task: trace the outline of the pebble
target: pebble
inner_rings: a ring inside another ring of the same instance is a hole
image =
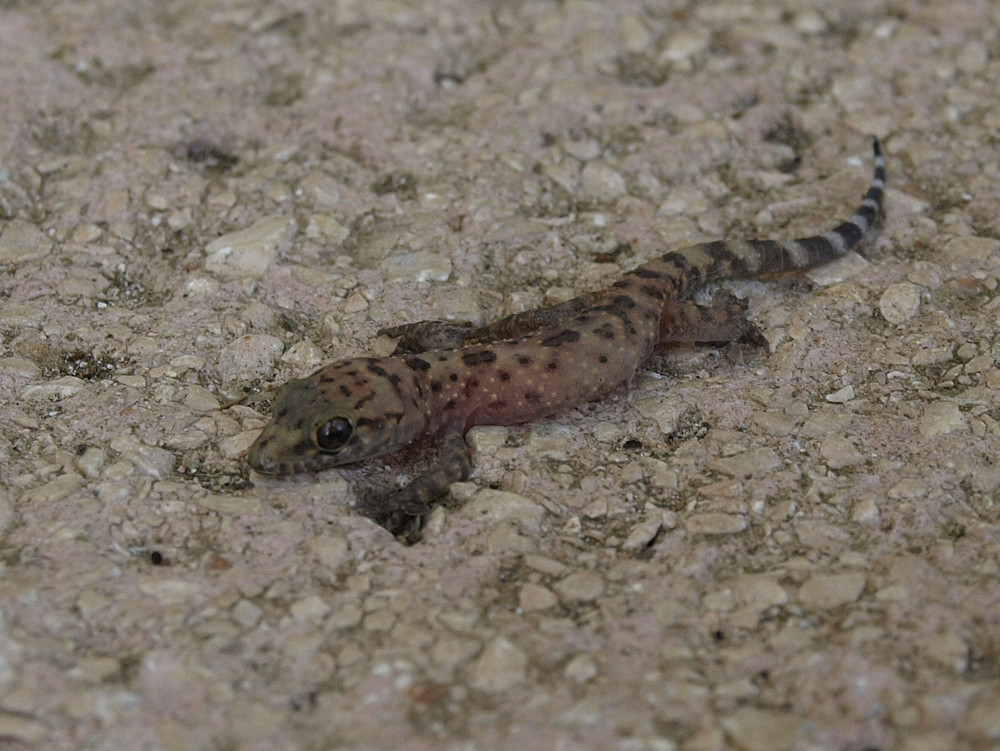
[[[44,724],[32,718],[17,714],[0,711],[0,739],[12,741],[19,745],[24,743],[28,748],[36,747],[46,736],[47,732]]]
[[[993,686],[985,688],[965,717],[962,725],[966,732],[974,737],[987,738],[995,741],[1000,739],[1000,690]]]
[[[350,554],[348,542],[343,535],[335,534],[325,534],[313,538],[309,544],[310,550],[320,564],[334,571],[338,570],[349,560]]]
[[[588,654],[580,654],[570,659],[564,668],[563,673],[565,677],[577,683],[584,683],[596,677],[598,673],[598,667],[593,657]]]
[[[81,391],[86,386],[86,382],[79,378],[72,376],[64,376],[46,383],[30,386],[24,389],[21,395],[23,399],[30,401],[42,401],[54,399],[63,399],[73,396]]]
[[[397,254],[386,259],[379,264],[379,270],[385,277],[387,282],[393,283],[406,282],[446,281],[450,278],[452,271],[451,259],[443,255],[427,251]]]
[[[925,438],[936,438],[956,431],[968,428],[968,422],[966,417],[961,411],[958,405],[952,402],[936,402],[925,407],[923,415],[919,419],[917,427],[919,434]]]
[[[541,524],[546,512],[544,508],[526,497],[505,491],[485,488],[475,494],[471,500],[457,512],[463,517],[489,525],[506,520],[514,520],[521,524],[525,531],[535,534],[541,532]]]
[[[217,367],[222,382],[231,388],[270,376],[273,372],[274,366],[284,349],[282,341],[275,336],[260,334],[246,334],[224,346],[220,352]]]
[[[504,637],[497,637],[488,643],[479,657],[472,666],[470,682],[474,688],[487,693],[503,693],[525,680],[527,671],[528,659],[523,651]]]
[[[813,612],[832,609],[858,599],[864,589],[866,582],[866,576],[860,572],[851,572],[842,574],[826,575],[815,575],[806,580],[799,589],[798,600],[802,607],[808,611]]]
[[[601,202],[611,201],[626,194],[626,183],[622,175],[603,162],[595,161],[587,164],[583,169],[581,175],[581,190],[587,198]]]
[[[310,218],[305,231],[306,236],[312,239],[326,241],[334,246],[340,245],[350,234],[350,230],[339,222],[334,217],[324,214],[314,214]]]
[[[981,262],[986,260],[1000,248],[1000,239],[967,236],[954,238],[947,242],[941,252],[942,257],[956,261]]]
[[[331,611],[331,607],[323,598],[318,595],[312,595],[294,602],[289,609],[293,619],[299,623],[318,623]]]
[[[0,264],[22,263],[47,256],[53,248],[53,241],[35,225],[22,219],[16,218],[7,223],[0,233]]]
[[[0,489],[0,538],[10,525],[13,518],[13,507],[7,489]]]
[[[855,399],[855,390],[853,385],[849,384],[836,391],[825,396],[826,402],[835,403],[845,403]]]
[[[235,604],[231,610],[231,617],[238,625],[245,629],[250,629],[256,626],[263,616],[264,611],[258,606],[252,602],[246,599],[241,599]]]
[[[189,606],[196,596],[200,594],[202,588],[198,584],[177,579],[163,579],[143,582],[138,588],[141,592],[157,600],[163,606],[177,605],[184,605]]]
[[[723,513],[704,513],[693,515],[686,520],[685,527],[689,534],[719,535],[734,534],[742,532],[747,529],[747,521],[743,516]]]
[[[879,309],[885,319],[890,323],[897,325],[901,324],[916,315],[920,307],[922,288],[909,282],[903,282],[888,286],[881,296],[879,302]]]
[[[554,585],[554,589],[564,603],[572,603],[591,602],[602,596],[605,590],[605,584],[603,578],[591,571],[582,571],[571,574]]]
[[[111,441],[110,447],[121,455],[121,459],[129,462],[142,473],[162,480],[171,477],[174,471],[174,455],[167,450],[143,444],[133,436],[119,436]]]
[[[857,449],[849,437],[838,435],[827,435],[820,444],[820,454],[831,469],[840,469],[859,465],[865,463],[865,457]]]
[[[968,666],[970,647],[953,629],[947,629],[943,632],[920,640],[917,645],[919,651],[932,662],[956,674],[964,673]]]
[[[748,450],[730,457],[725,457],[714,460],[711,464],[712,468],[733,477],[745,477],[770,471],[781,467],[781,461],[775,452],[770,448],[762,447]]]
[[[278,257],[289,250],[299,228],[294,218],[280,215],[261,219],[246,229],[222,235],[206,245],[205,252],[207,257],[205,267],[208,271],[230,279],[249,277],[256,278],[263,276]]]
[[[746,706],[737,710],[731,715],[721,719],[721,724],[735,747],[743,751],[777,751],[790,748],[795,740],[803,720],[787,712]]]
[[[637,551],[643,549],[649,545],[663,526],[662,519],[658,516],[654,516],[634,526],[625,541],[622,545],[622,549],[626,551]]]
[[[20,498],[19,505],[29,505],[37,503],[54,502],[64,499],[76,490],[82,483],[82,478],[76,473],[68,472],[27,491]]]
[[[518,605],[520,610],[525,613],[548,609],[558,604],[558,598],[551,590],[542,585],[531,583],[526,583],[521,587],[518,597]]]

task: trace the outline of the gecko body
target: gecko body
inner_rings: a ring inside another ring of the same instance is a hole
[[[710,242],[667,253],[627,273],[609,289],[544,309],[516,314],[477,329],[464,324],[428,321],[388,329],[383,333],[402,337],[395,353],[387,357],[357,357],[327,365],[306,378],[290,381],[276,393],[270,421],[247,453],[250,465],[263,475],[322,470],[393,452],[426,435],[440,436],[440,463],[403,489],[367,507],[364,511],[390,528],[401,528],[409,518],[425,514],[450,483],[467,478],[472,465],[463,436],[474,425],[515,424],[550,415],[597,398],[630,378],[660,343],[734,340],[754,330],[736,300],[724,292],[712,307],[699,307],[687,300],[691,292],[711,282],[810,268],[842,256],[865,236],[881,210],[885,181],[885,162],[877,139],[873,141],[875,172],[869,188],[854,215],[825,233],[791,241],[755,240]]]

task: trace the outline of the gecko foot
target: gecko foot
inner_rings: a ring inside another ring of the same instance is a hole
[[[467,479],[471,471],[472,463],[470,452],[460,431],[454,430],[445,433],[441,439],[437,464],[413,480],[409,485],[381,500],[371,499],[361,504],[359,511],[385,528],[402,541],[408,544],[418,541],[423,518],[429,514],[435,502],[447,493],[450,485]]]

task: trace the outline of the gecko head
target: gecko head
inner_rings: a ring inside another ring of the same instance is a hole
[[[263,430],[248,451],[247,458],[251,466],[260,473],[274,475],[316,471],[371,458],[404,446],[421,433],[426,425],[425,411],[422,407],[422,385],[413,379],[405,380],[394,363],[367,358],[356,358],[328,366],[306,378],[290,381],[277,391],[272,408],[272,420]]]

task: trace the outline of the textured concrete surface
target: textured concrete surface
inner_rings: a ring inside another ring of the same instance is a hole
[[[7,749],[732,749],[983,749],[1000,747],[1000,362],[1000,155],[1000,11],[994,2],[506,2],[358,0],[285,2],[13,2],[0,5],[0,748]],[[851,212],[870,178],[869,134],[884,137],[891,183],[884,227],[859,255],[807,276],[735,284],[771,346],[687,347],[659,355],[627,385],[598,402],[527,426],[473,430],[478,470],[429,521],[425,543],[405,548],[350,509],[356,498],[410,478],[427,458],[421,447],[358,467],[277,481],[250,474],[241,456],[268,415],[267,389],[335,357],[392,349],[378,328],[432,316],[480,321],[595,289],[654,254],[707,238],[794,235],[825,229]]]

